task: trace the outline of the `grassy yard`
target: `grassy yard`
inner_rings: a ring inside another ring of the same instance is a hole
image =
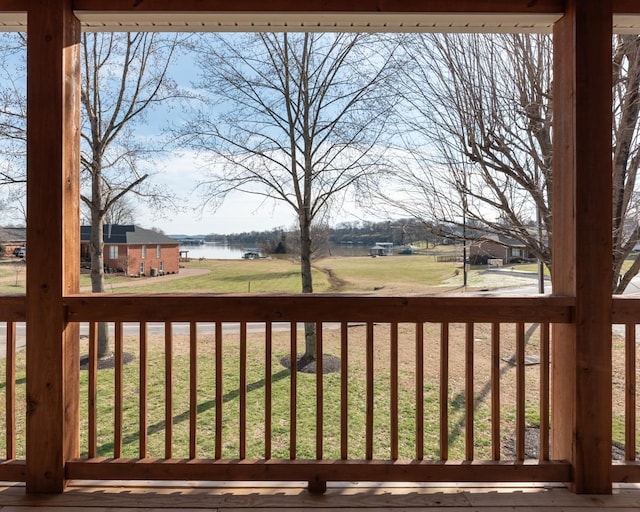
[[[364,326],[349,327],[348,373],[349,395],[349,459],[365,458],[366,330]],[[215,348],[213,332],[200,331],[198,335],[198,428],[197,433],[198,457],[213,458],[215,442]],[[264,409],[265,386],[264,333],[251,333],[248,340],[247,373],[247,458],[264,457]],[[399,449],[402,460],[415,457],[415,378],[415,326],[402,324],[399,333]],[[375,325],[374,359],[375,379],[374,421],[374,459],[390,458],[390,327],[385,324]],[[450,329],[448,442],[451,460],[464,458],[465,428],[464,326],[455,324]],[[490,459],[490,339],[489,325],[477,325],[475,332],[474,409],[476,459]],[[289,458],[289,436],[291,425],[289,414],[290,372],[280,364],[280,359],[289,353],[289,332],[275,332],[272,362],[273,409],[272,426],[273,458]],[[237,458],[239,443],[239,384],[240,350],[237,334],[223,334],[223,458]],[[425,458],[437,460],[439,456],[439,325],[424,324],[424,379]],[[149,348],[148,381],[148,457],[164,457],[165,427],[165,354],[163,337],[151,337]],[[186,336],[175,335],[172,348],[173,380],[173,457],[187,457],[189,442],[189,342]],[[135,360],[124,367],[124,384],[123,457],[139,457],[139,354],[137,337],[126,337],[124,350],[135,356]],[[296,425],[298,434],[296,449],[298,458],[315,458],[315,375],[298,373]],[[507,362],[514,352],[514,326],[504,326],[501,353],[501,396],[502,412],[501,435],[504,449],[512,443],[515,415],[515,368]],[[340,458],[340,373],[323,375],[324,396],[324,458]],[[98,449],[100,456],[113,456],[114,370],[103,369],[99,371],[98,410]],[[527,423],[534,426],[539,422],[538,401],[538,366],[527,367]],[[24,454],[24,422],[25,400],[24,351],[18,354],[18,427],[20,454]],[[87,371],[81,373],[81,452],[87,453]],[[324,333],[325,353],[340,355],[340,331],[327,328]],[[528,354],[538,354],[538,340],[535,332],[528,342]],[[0,382],[4,382],[4,365],[1,366]],[[85,339],[80,350],[85,354],[87,350]]]
[[[178,279],[169,279],[165,276],[158,278],[136,278],[128,279],[129,286],[120,286],[118,278],[107,280],[106,290],[121,293],[284,293],[297,293],[301,290],[299,265],[288,260],[272,259],[263,259],[259,260],[212,260],[194,261],[185,264],[185,270],[194,269],[203,271],[203,273]],[[318,292],[328,291],[329,287],[328,277],[317,269],[314,273],[314,289]]]
[[[447,280],[456,275],[459,264],[455,263],[440,263],[428,256],[398,256],[370,258],[372,257],[326,258],[315,262],[316,267],[330,272],[338,279],[344,282],[344,287],[339,291],[350,292],[362,292],[383,291],[383,293],[414,293],[441,292],[445,286],[451,287]]]

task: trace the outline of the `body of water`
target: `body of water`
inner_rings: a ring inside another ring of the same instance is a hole
[[[224,245],[209,243],[198,245],[180,245],[180,251],[188,251],[188,256],[192,259],[197,259],[201,258],[210,259],[242,259],[246,248],[237,246]]]
[[[199,245],[180,245],[180,251],[189,251],[188,256],[193,259],[205,258],[206,259],[242,259],[247,248],[242,246],[224,245],[212,243],[206,243]],[[369,247],[362,245],[346,245],[335,245],[331,244],[330,250],[331,256],[367,256]]]

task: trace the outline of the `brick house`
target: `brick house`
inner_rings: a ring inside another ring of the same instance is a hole
[[[485,264],[490,259],[494,260],[498,259],[502,260],[503,264],[518,263],[531,260],[535,260],[535,256],[531,254],[526,245],[520,241],[513,238],[498,234],[488,234],[479,239],[475,240],[469,245],[470,253],[469,259],[472,264]]]
[[[150,276],[179,273],[179,242],[158,232],[141,228],[134,225],[105,225],[103,238],[104,242],[104,263],[107,270],[113,270],[125,273],[129,275],[139,275]],[[81,262],[90,262],[90,254],[89,243],[91,232],[91,226],[81,226]]]
[[[6,255],[11,255],[16,248],[26,246],[26,227],[0,227],[0,244],[4,245]]]

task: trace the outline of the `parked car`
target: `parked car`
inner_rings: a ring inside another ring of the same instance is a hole
[[[26,248],[24,247],[17,247],[19,248],[15,248],[13,252],[14,256],[18,257],[19,258],[25,258],[26,256]]]

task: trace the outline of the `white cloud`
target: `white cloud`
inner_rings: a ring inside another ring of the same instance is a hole
[[[290,228],[294,223],[295,217],[291,208],[277,202],[249,194],[233,193],[226,198],[223,204],[214,211],[209,208],[201,208],[202,198],[196,188],[203,171],[203,162],[195,153],[181,152],[159,162],[160,172],[152,178],[154,183],[173,191],[184,206],[182,211],[159,214],[139,204],[137,211],[138,215],[136,223],[148,227],[158,227],[166,233],[204,234],[212,233],[225,234],[252,231],[262,231],[280,227]]]

